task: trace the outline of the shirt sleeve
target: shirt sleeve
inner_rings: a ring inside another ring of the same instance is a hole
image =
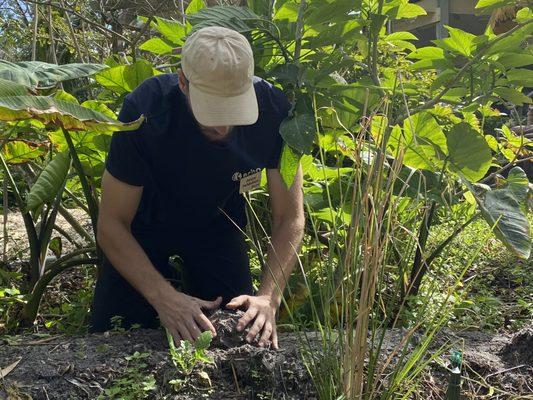
[[[272,128],[275,133],[274,138],[274,144],[272,148],[272,152],[268,158],[266,169],[278,169],[279,167],[284,141],[279,131],[281,123],[288,115],[291,105],[287,97],[280,89],[274,88],[273,98],[274,96],[274,115]]]
[[[137,130],[131,131],[123,131],[114,132],[112,136],[109,152],[106,159],[106,170],[117,179],[128,184],[135,186],[144,186],[146,180],[147,170],[145,157],[144,134],[144,122]],[[139,118],[140,114],[132,102],[126,97],[118,117],[121,122],[130,122]]]

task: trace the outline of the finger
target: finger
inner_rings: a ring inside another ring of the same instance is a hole
[[[193,342],[194,341],[186,326],[183,324],[178,324],[178,330],[183,341],[184,340],[189,340],[187,341]]]
[[[247,342],[252,342],[263,327],[265,323],[265,317],[263,314],[259,314],[256,319],[252,327],[249,331],[246,337]]]
[[[245,305],[248,299],[248,296],[246,295],[241,295],[234,298],[228,303],[226,304],[226,308],[233,309],[235,309],[244,305]]]
[[[194,318],[191,318],[187,323],[186,325],[189,332],[194,341],[196,341],[196,340],[200,335],[202,333]]]
[[[175,345],[178,346],[180,345],[181,337],[181,336],[177,330],[173,329],[168,329],[173,339]]]
[[[210,310],[218,308],[220,306],[222,299],[222,298],[220,295],[218,298],[212,301],[209,301],[201,300],[200,303],[201,308]]]
[[[252,320],[257,316],[258,311],[255,307],[250,307],[244,315],[239,320],[236,328],[239,332],[243,330],[250,322]]]
[[[268,342],[272,335],[273,329],[272,325],[270,322],[266,322],[263,327],[262,333],[259,342],[259,346],[261,347],[265,346]]]
[[[211,332],[213,337],[217,336],[216,335],[216,331],[210,320],[200,311],[199,313],[194,316],[195,320],[204,332],[205,331],[209,331]]]
[[[279,349],[278,343],[277,330],[276,326],[274,324],[273,326],[273,330],[271,339],[272,343],[274,349]]]

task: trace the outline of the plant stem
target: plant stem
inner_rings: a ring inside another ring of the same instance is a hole
[[[47,286],[51,281],[56,276],[67,269],[75,266],[93,264],[98,264],[98,258],[84,258],[58,264],[51,268],[45,270],[47,271],[38,281],[32,291],[30,300],[25,305],[21,313],[20,322],[22,326],[30,326],[34,322],[37,315],[40,303]]]
[[[68,145],[69,149],[73,162],[74,167],[76,170],[81,183],[88,206],[91,221],[94,235],[95,239],[97,236],[97,225],[98,207],[96,203],[86,175],[85,174],[84,170],[69,132],[64,128],[62,126],[62,130]]]

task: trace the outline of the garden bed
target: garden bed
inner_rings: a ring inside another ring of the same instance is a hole
[[[167,382],[178,377],[176,368],[171,361],[165,336],[163,330],[140,330],[126,332],[112,332],[73,337],[57,336],[48,337],[22,336],[6,339],[0,348],[1,367],[5,368],[20,360],[3,381],[0,397],[10,399],[77,399],[112,398],[113,389],[118,394],[122,387],[129,385],[131,391],[140,388],[137,397],[145,393],[148,398],[163,399],[316,399],[310,377],[300,357],[298,334],[280,333],[280,351],[260,348],[236,340],[214,341],[208,353],[215,363],[202,365],[207,375],[195,372],[176,389]],[[448,331],[441,334],[435,344],[462,338],[464,342],[464,376],[463,392],[466,398],[506,399],[525,398],[533,392],[533,327],[528,327],[513,335],[472,332],[455,333]],[[425,400],[442,398],[446,389],[447,372],[442,358],[439,363],[432,363],[425,375],[419,393]],[[395,330],[387,333],[384,349],[393,349],[402,338],[402,330]],[[143,384],[154,389],[143,393]],[[229,342],[233,347],[227,348]]]

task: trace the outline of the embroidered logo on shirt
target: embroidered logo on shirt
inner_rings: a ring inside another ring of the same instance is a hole
[[[246,173],[236,172],[232,175],[232,181],[236,182],[240,181],[239,193],[242,194],[258,188],[261,182],[261,174],[262,168],[255,168]]]

